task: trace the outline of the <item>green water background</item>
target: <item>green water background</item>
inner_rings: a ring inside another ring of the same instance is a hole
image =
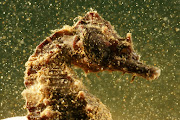
[[[132,32],[135,50],[142,56],[141,59],[148,64],[161,68],[161,75],[157,80],[149,81],[142,78],[136,78],[134,82],[130,84],[131,75],[127,74],[123,75],[119,72],[111,72],[113,73],[104,72],[96,74],[89,74],[85,76],[82,70],[78,69],[76,71],[79,77],[83,79],[89,91],[101,99],[102,102],[108,106],[113,116],[114,120],[174,120],[180,118],[180,48],[180,18],[180,0],[97,0],[28,0],[1,0],[0,3],[0,119],[20,115],[26,115],[26,111],[23,107],[24,103],[21,93],[25,87],[23,86],[24,65],[28,58],[33,52],[36,46],[45,38],[51,34],[50,30],[61,28],[64,24],[73,25],[73,19],[79,15],[83,15],[91,8],[95,9],[95,10],[112,24],[120,35],[120,36],[125,37],[127,32]]]

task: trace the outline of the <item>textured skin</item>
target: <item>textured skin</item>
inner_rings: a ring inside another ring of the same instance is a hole
[[[94,120],[112,120],[111,113],[103,103],[97,98],[89,93],[84,86],[81,80],[76,77],[71,68],[73,64],[85,70],[85,72],[97,72],[105,70],[112,71],[118,70],[123,72],[132,73],[135,75],[141,76],[147,79],[153,79],[157,78],[161,74],[158,68],[147,66],[139,62],[139,57],[134,51],[131,38],[131,34],[127,34],[127,38],[124,39],[119,37],[119,36],[109,22],[100,17],[97,12],[93,11],[87,13],[84,17],[79,17],[79,20],[72,26],[65,26],[61,29],[57,31],[49,37],[48,37],[40,44],[36,48],[35,52],[31,55],[26,64],[26,68],[24,80],[24,83],[26,87],[22,94],[26,101],[26,107],[28,111],[27,119],[32,120]]]

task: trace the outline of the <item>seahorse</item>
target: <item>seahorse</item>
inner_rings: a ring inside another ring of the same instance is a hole
[[[124,73],[130,73],[134,76],[141,76],[149,80],[155,79],[159,77],[160,73],[160,69],[156,67],[146,65],[140,61],[140,57],[134,50],[133,46],[131,33],[127,33],[127,38],[121,38],[117,33],[114,28],[109,21],[104,20],[96,11],[89,11],[82,17],[78,17],[78,21],[71,26],[66,25],[62,29],[54,31],[54,33],[49,37],[48,37],[41,43],[36,47],[35,51],[29,58],[25,65],[26,67],[24,82],[26,89],[22,93],[26,101],[26,108],[28,112],[27,117],[28,120],[112,120],[112,116],[108,108],[96,97],[90,93],[88,91],[81,80],[77,77],[72,68],[74,66],[82,68],[86,73],[91,72],[98,72],[106,70],[109,71],[120,71]]]

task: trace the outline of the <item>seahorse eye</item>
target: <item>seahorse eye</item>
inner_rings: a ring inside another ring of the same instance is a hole
[[[88,28],[86,34],[85,34],[83,43],[85,52],[87,56],[91,61],[99,64],[100,65],[106,65],[108,63],[110,55],[110,49],[109,47],[107,38],[105,37],[101,31],[96,28]]]

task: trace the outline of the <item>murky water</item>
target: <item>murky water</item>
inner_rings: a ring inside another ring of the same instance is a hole
[[[33,52],[36,46],[45,38],[50,35],[50,30],[61,28],[64,24],[73,25],[73,20],[76,16],[85,14],[90,8],[97,10],[104,18],[110,21],[120,35],[124,37],[128,31],[132,32],[135,50],[142,55],[141,59],[148,64],[154,65],[161,68],[162,72],[158,80],[150,81],[140,78],[136,78],[134,82],[130,84],[131,75],[127,74],[123,75],[119,72],[110,73],[106,72],[95,74],[89,74],[85,76],[81,69],[76,70],[80,78],[84,79],[84,82],[91,93],[92,93],[101,99],[103,103],[108,106],[112,113],[114,120],[139,120],[172,119],[176,119],[180,118],[180,56],[180,20],[180,0],[161,0],[157,1],[153,0],[136,1],[132,0],[103,0],[94,1],[82,0],[79,1],[71,0],[62,1],[58,0],[50,0],[34,2],[34,0],[17,0],[14,2],[11,0],[1,0],[0,3],[0,119],[13,116],[21,115],[25,115],[26,111],[23,107],[24,103],[21,94],[24,88],[23,82],[24,70],[25,70],[24,65],[28,58]]]

